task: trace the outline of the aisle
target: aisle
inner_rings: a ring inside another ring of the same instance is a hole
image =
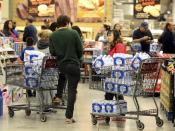
[[[16,112],[14,118],[10,119],[7,114],[6,112],[3,117],[4,118],[0,118],[0,131],[135,131],[137,130],[136,125],[134,120],[127,120],[124,127],[117,127],[117,124],[113,122],[108,126],[101,122],[98,125],[94,126],[91,123],[90,112],[91,108],[91,103],[94,98],[97,99],[103,99],[103,97],[104,93],[99,91],[89,90],[87,85],[85,84],[79,84],[77,100],[75,112],[75,119],[78,121],[74,124],[72,124],[68,125],[64,123],[64,110],[58,110],[57,114],[48,115],[48,121],[44,123],[40,122],[39,117],[36,113],[37,112],[32,112],[32,115],[29,117],[25,117],[25,115],[24,111]],[[157,128],[155,124],[155,118],[145,117],[141,119],[143,120],[141,121],[145,123],[145,130],[143,131],[174,131],[175,129],[170,122],[165,121],[163,128]],[[140,98],[141,104],[142,102],[142,107],[149,107],[147,106],[154,108],[150,98],[144,99],[146,98]],[[129,107],[133,107],[132,99],[129,97],[125,97],[129,105]],[[161,117],[165,119],[165,116]]]

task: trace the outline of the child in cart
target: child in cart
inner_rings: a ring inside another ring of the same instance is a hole
[[[126,48],[124,44],[123,45],[122,40],[119,33],[115,30],[112,30],[107,33],[107,34],[109,45],[110,46],[109,49],[110,49],[108,53],[108,55],[112,56],[116,53],[122,53],[126,54]],[[113,100],[114,97],[117,99],[118,96],[118,100],[124,100],[124,99],[123,95],[119,94],[121,95],[117,95],[110,93],[105,93],[105,100]],[[122,121],[126,119],[118,118],[117,117],[112,120],[118,121]]]
[[[35,50],[34,46],[33,48],[34,44],[34,39],[32,37],[28,37],[26,40],[26,48],[24,49],[23,50],[20,57],[21,61],[24,61],[24,55],[26,50]],[[27,90],[28,96],[30,97],[34,96],[35,98],[36,94],[36,91],[33,91],[33,94],[31,90]]]

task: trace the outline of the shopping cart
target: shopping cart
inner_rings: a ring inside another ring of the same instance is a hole
[[[37,97],[39,101],[39,104],[31,104],[30,98],[29,98],[28,93],[24,93],[27,95],[26,96],[27,103],[23,104],[13,104],[8,106],[9,116],[12,117],[14,116],[14,111],[23,110],[25,110],[26,116],[30,116],[31,112],[31,111],[35,111],[39,113],[40,115],[40,120],[43,122],[47,121],[46,113],[56,113],[56,111],[52,109],[54,108],[65,109],[67,108],[63,105],[54,105],[52,100],[52,104],[48,104],[43,101],[47,98],[45,98],[44,92],[49,91],[49,92],[51,99],[53,98],[52,93],[53,90],[56,90],[56,86],[58,82],[59,73],[55,58],[50,56],[46,56],[41,60],[36,60],[28,62],[24,62],[23,64],[6,65],[5,69],[6,73],[6,84],[18,86],[24,89],[29,90],[34,90],[38,93]],[[37,62],[33,65],[30,65],[30,62]],[[38,61],[40,64],[40,66],[38,66]]]
[[[97,107],[95,111],[92,111],[91,116],[92,120],[92,124],[95,125],[97,124],[99,118],[104,117],[105,120],[107,124],[110,122],[110,117],[113,117],[131,119],[136,120],[137,127],[140,131],[144,129],[144,125],[145,124],[140,121],[140,116],[150,116],[155,117],[156,121],[156,125],[159,127],[163,127],[163,121],[159,116],[159,111],[158,106],[154,97],[155,90],[159,76],[159,74],[162,62],[162,59],[156,58],[149,58],[151,59],[142,60],[140,64],[139,69],[135,71],[130,67],[126,67],[120,66],[117,67],[113,66],[111,68],[107,67],[103,67],[101,74],[104,74],[104,78],[106,78],[101,81],[104,81],[104,88],[105,92],[114,93],[112,94],[120,95],[118,94],[128,95],[128,94],[132,95],[134,103],[136,110],[134,111],[128,111],[124,110],[119,100],[118,99],[114,100],[116,101],[116,105],[117,113],[115,112],[112,114],[109,113],[109,110],[107,113],[101,112],[99,112],[103,110],[103,106],[102,108]],[[143,96],[141,95],[145,94],[145,90],[147,90],[149,89],[154,92],[153,93],[152,97],[155,105],[155,109],[141,110],[140,105],[138,100],[138,96]],[[124,74],[122,72],[125,72],[128,76],[124,77],[120,74]],[[121,73],[116,73],[116,69],[119,72],[121,72]],[[125,86],[122,85],[127,85],[127,89]],[[115,77],[113,76],[115,73]]]

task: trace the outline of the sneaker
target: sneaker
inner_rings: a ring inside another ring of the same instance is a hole
[[[53,99],[53,103],[56,104],[61,104],[62,103],[62,99],[57,97],[54,97]]]
[[[77,122],[72,118],[70,119],[66,118],[65,123],[67,124],[71,124]]]

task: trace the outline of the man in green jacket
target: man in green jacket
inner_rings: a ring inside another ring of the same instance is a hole
[[[70,23],[70,19],[69,17],[65,15],[62,15],[58,17],[57,22],[58,30],[53,33],[50,37],[50,42],[49,46],[50,52],[51,54],[57,57],[57,60],[60,72],[65,75],[68,82],[68,96],[66,113],[65,114],[67,123],[74,123],[75,121],[73,118],[74,104],[75,104],[77,89],[78,83],[80,79],[80,61],[83,53],[83,49],[81,40],[77,32],[69,28]],[[58,96],[61,101],[61,99],[63,90],[65,82],[64,76],[59,78],[58,87]]]

